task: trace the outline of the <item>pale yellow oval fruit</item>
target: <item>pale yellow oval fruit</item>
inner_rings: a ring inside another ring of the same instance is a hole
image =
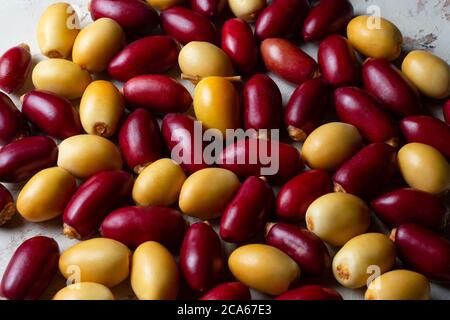
[[[37,29],[37,36],[38,44],[42,53],[46,56],[52,58],[66,58],[70,56],[75,40],[79,32],[79,20],[76,12],[68,3],[56,3],[49,6],[40,17]]]
[[[40,222],[50,220],[62,214],[69,201],[76,190],[77,186],[76,179],[68,172],[62,168],[54,167],[42,170],[35,174],[25,185],[19,193],[16,205],[18,211],[26,220],[34,222]]]
[[[65,169],[78,178],[85,179],[90,177],[102,171],[114,170],[118,170],[122,168],[122,160],[121,155],[117,147],[110,141],[105,138],[99,136],[84,134],[70,137],[62,141],[59,146],[59,151],[57,164],[60,167]]]
[[[307,228],[329,244],[335,246],[342,246],[350,239],[367,231],[370,224],[370,216],[368,207],[361,199],[353,195],[345,193],[329,193],[318,198],[308,207],[305,218],[306,220]]]
[[[402,66],[402,71],[406,76],[417,88],[420,92],[429,97],[436,99],[443,99],[450,95],[450,68],[447,62],[429,52],[421,50],[410,51],[403,61]]]
[[[323,125],[315,129],[306,139],[302,148],[302,156],[305,162],[310,168],[315,169],[335,170],[357,152],[362,147],[362,138],[358,130],[352,125],[339,122],[332,122]]]
[[[125,245],[115,240],[104,238],[94,238],[75,244],[61,254],[59,262],[59,268],[62,275],[67,279],[76,282],[95,282],[111,288],[123,281],[128,277],[130,269],[131,252]]]
[[[195,113],[197,120],[202,121],[202,125],[207,129],[218,129],[224,137],[227,129],[234,129],[239,127],[240,112],[239,107],[239,96],[233,84],[229,81],[221,77],[207,77],[200,81],[195,88],[193,104]]]
[[[58,291],[53,298],[53,300],[114,300],[114,297],[112,293],[109,288],[101,284],[90,282],[81,282],[72,284]]]
[[[409,143],[402,147],[398,153],[398,164],[403,177],[408,184],[410,186],[416,189],[434,194],[439,194],[444,192],[450,188],[450,166],[445,157],[436,149],[428,145],[420,143]]]
[[[405,270],[394,270],[383,274],[373,280],[369,285],[365,295],[365,300],[430,300],[430,287],[429,282],[426,277],[416,272]]]
[[[92,80],[91,76],[87,71],[82,69],[76,64],[70,61],[62,59],[48,59],[40,62],[36,65],[32,73],[32,79],[34,86],[38,89],[52,92],[68,99],[77,99],[81,97],[86,88]]]
[[[339,283],[348,288],[359,288],[366,285],[371,276],[375,275],[379,275],[391,269],[395,262],[396,254],[395,244],[386,235],[379,233],[367,233],[357,236],[350,240],[338,251],[333,260],[332,267],[334,276]]]
[[[286,254],[277,248],[268,245],[260,244],[248,244],[240,247],[234,250],[231,254],[228,261],[229,268],[235,278],[247,286],[271,295],[279,295],[287,291],[290,287],[299,277],[301,272],[296,262]]]
[[[120,50],[125,45],[125,35],[120,25],[112,19],[106,18],[102,18],[95,21],[81,30],[75,41],[72,54],[73,62],[92,73],[98,73],[106,70],[109,62]]]
[[[228,170],[220,168],[207,168],[198,171],[189,176],[184,183],[181,190],[179,200],[179,206],[183,213],[192,216],[202,219],[211,219],[219,217],[229,202],[237,191],[240,185],[238,177],[232,172]]]
[[[183,47],[180,52],[178,58],[179,65],[183,75],[199,80],[204,77],[217,76],[225,77],[229,76],[233,76],[234,72],[232,64],[228,56],[223,50],[208,42],[192,41]]]
[[[386,19],[373,16],[362,15],[352,19],[347,26],[347,37],[351,45],[364,56],[376,58],[384,58],[391,61],[396,59],[401,53],[401,46],[403,42],[403,38],[399,29],[392,23]]]
[[[173,256],[165,247],[158,243],[153,241],[149,241],[140,245],[135,251],[133,255],[131,277],[131,285],[134,292],[140,300],[172,300],[176,299],[178,288],[179,277],[177,264]]]
[[[118,129],[119,124],[124,111],[124,99],[121,93],[110,81],[99,80],[91,83],[86,89],[82,97],[80,104],[80,118],[82,126],[87,133],[107,137],[114,135]]]
[[[249,22],[255,21],[260,12],[263,10],[266,5],[266,0],[228,0],[229,6],[231,10],[236,17],[240,18]]]
[[[149,5],[154,8],[161,11],[177,5],[183,4],[186,0],[146,0]]]
[[[132,196],[137,205],[148,206],[154,205],[157,206],[170,206],[177,202],[183,184],[186,179],[186,175],[181,167],[171,159],[163,158],[165,159],[160,159],[147,166],[138,176],[133,187]]]

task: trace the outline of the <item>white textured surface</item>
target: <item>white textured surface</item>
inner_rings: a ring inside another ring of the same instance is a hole
[[[394,22],[402,32],[405,40],[405,49],[423,49],[432,51],[450,63],[450,0],[352,0],[356,15],[364,14],[369,5],[376,5],[380,7],[382,16]],[[9,0],[0,2],[0,53],[15,45],[24,42],[29,44],[37,61],[41,58],[37,53],[39,52],[36,41],[35,30],[39,16],[48,5],[59,1],[43,0]],[[53,237],[57,240],[62,251],[77,242],[66,239],[62,234],[61,221],[57,219],[51,222],[34,224],[24,222],[21,218],[16,216],[13,221],[0,228],[0,273],[1,275],[15,249],[26,239],[36,235],[45,235]],[[90,17],[87,11],[88,0],[66,0],[76,7],[83,25],[90,21]],[[338,289],[346,299],[361,299],[364,290],[348,290],[338,286],[333,279],[327,279],[325,283]],[[432,298],[437,299],[450,299],[450,288],[432,284]],[[294,87],[275,77],[274,78],[283,93],[283,99],[286,103]],[[114,290],[117,298],[127,298],[132,297],[128,284],[124,283]],[[59,277],[54,282],[45,297],[51,297],[54,292],[63,286],[63,280]],[[302,47],[312,56],[316,58],[316,45],[309,44]],[[8,185],[13,192],[19,190],[20,186]],[[191,84],[186,84],[188,88],[192,89]],[[27,91],[26,87],[19,94]],[[13,98],[18,103],[17,96]]]

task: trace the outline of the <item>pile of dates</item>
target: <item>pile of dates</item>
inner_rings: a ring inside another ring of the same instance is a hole
[[[402,33],[392,22],[378,16],[354,16],[352,4],[346,0],[322,0],[311,4],[305,0],[189,0],[92,0],[89,9],[94,22],[79,30],[77,13],[67,3],[56,3],[47,8],[37,24],[38,47],[46,58],[32,68],[30,49],[25,43],[9,49],[0,60],[0,182],[24,185],[15,202],[7,188],[0,184],[0,224],[6,223],[16,212],[25,220],[37,223],[60,218],[64,235],[80,241],[61,253],[56,240],[40,235],[24,241],[15,251],[1,279],[0,295],[7,299],[40,299],[58,272],[67,279],[68,286],[53,294],[55,299],[114,299],[111,288],[128,279],[137,299],[251,299],[250,288],[278,299],[343,299],[337,291],[322,285],[322,279],[334,278],[344,288],[366,288],[365,299],[430,299],[430,281],[450,282],[450,243],[443,234],[447,211],[444,198],[450,187],[450,99],[450,66],[442,59],[426,51],[402,52]],[[208,143],[198,145],[193,135],[199,120],[202,130],[213,129],[223,134],[229,129],[280,130],[281,139],[273,142],[270,134],[246,137],[226,146],[211,164],[201,156]],[[229,161],[241,157],[247,159],[256,154],[254,145],[278,147],[279,168],[275,174],[260,174],[267,163]],[[269,77],[272,73],[297,87],[284,107],[278,85]],[[17,93],[30,75],[35,89],[24,93],[19,109],[7,94]],[[317,60],[300,49],[301,42],[318,42]],[[182,83],[167,75],[178,72],[195,86],[193,97]],[[446,123],[431,115],[430,105],[441,104]],[[390,235],[371,231],[379,219],[391,230]],[[235,248],[229,255],[223,248],[225,241]]]

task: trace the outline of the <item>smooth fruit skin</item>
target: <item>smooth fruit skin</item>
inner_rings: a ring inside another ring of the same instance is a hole
[[[249,22],[255,21],[258,16],[263,9],[266,5],[266,0],[228,0],[228,4],[231,10],[236,17],[241,18]]]
[[[177,64],[179,49],[177,44],[173,38],[168,36],[150,36],[134,41],[123,49],[113,57],[108,66],[108,74],[114,79],[120,81],[125,82],[134,77],[145,74],[160,74],[164,73]]]
[[[31,58],[30,50],[29,46],[25,44],[21,44],[10,49],[5,52],[0,58],[0,89],[9,94],[18,90],[22,87],[26,80],[30,70],[32,57]]]
[[[250,73],[256,66],[258,58],[258,47],[251,28],[249,24],[243,20],[238,18],[234,18],[226,21],[222,27],[221,40],[221,47],[230,58],[236,69],[244,73]]]
[[[446,122],[446,123],[450,125],[450,99],[448,99],[444,105],[443,108],[443,115]]]
[[[160,243],[169,249],[176,250],[180,247],[186,228],[186,223],[178,210],[170,208],[154,206],[142,207],[144,206],[132,206],[121,208],[111,212],[103,221],[101,225],[100,230],[102,237],[113,239],[127,245],[130,249],[134,249],[143,243],[149,241],[155,241]]]
[[[275,298],[275,300],[343,300],[342,296],[336,291],[332,289],[318,285],[305,285],[300,287],[293,289]]]
[[[63,288],[56,293],[52,300],[101,300],[114,300],[114,297],[110,289],[103,285],[97,283],[89,282],[83,282],[79,283],[75,283]]]
[[[450,165],[444,156],[436,149],[428,145],[420,143],[409,143],[402,147],[398,153],[398,165],[403,177],[410,187],[434,194],[439,194],[444,192],[450,188]]]
[[[24,95],[23,99],[22,110],[23,114],[34,124],[41,130],[50,135],[58,139],[63,140],[69,137],[83,133],[78,111],[72,105],[70,101],[62,97],[47,91],[33,90]]]
[[[251,295],[248,287],[239,282],[229,282],[217,286],[213,288],[204,294],[199,300],[251,300]]]
[[[172,8],[165,10],[161,13],[161,25],[164,32],[173,37],[183,45],[193,41],[202,41],[209,42],[214,44],[218,44],[218,32],[214,24],[201,14],[183,7],[172,7]]]
[[[283,220],[294,221],[300,221],[304,220],[307,209],[312,202],[324,194],[331,193],[333,190],[331,177],[327,171],[318,169],[316,170],[309,170],[293,178],[281,187],[277,195],[276,202],[276,215]]]
[[[119,144],[121,152],[129,168],[138,173],[148,165],[161,158],[163,151],[163,144],[162,135],[157,122],[150,112],[142,108],[139,108],[128,115],[119,132]]]
[[[224,9],[227,3],[227,0],[190,0],[190,7],[195,11],[209,18],[215,17],[219,15]]]
[[[255,28],[255,35],[260,41],[268,38],[288,38],[296,34],[301,27],[310,9],[308,1],[304,0],[278,0],[274,1],[264,9],[258,17]]]
[[[242,184],[238,192],[230,203],[229,203],[222,216],[220,226],[220,237],[225,241],[234,243],[238,243],[249,239],[262,229],[272,213],[274,208],[274,204],[275,200],[273,190],[267,182],[260,178],[253,176],[246,179]]]
[[[334,174],[333,179],[335,190],[339,192],[346,192],[357,196],[364,199],[372,199],[379,194],[381,189],[389,183],[394,173],[397,169],[396,160],[396,149],[385,143],[380,142],[371,144],[363,148],[350,159],[341,166]]]
[[[17,183],[31,178],[34,174],[43,169],[54,166],[56,163],[58,151],[57,145],[55,143],[52,139],[44,136],[36,136],[32,137],[27,137],[17,141],[12,142],[0,149],[0,181],[10,183]]]
[[[0,91],[0,147],[2,147],[10,142],[21,138],[28,135],[30,129],[26,119],[24,115],[19,111],[10,98],[4,93]]]
[[[313,79],[306,81],[297,88],[290,97],[288,104],[284,112],[284,122],[291,138],[296,141],[304,141],[309,134],[315,129],[317,128],[331,106],[331,100],[332,88],[328,82],[322,79]]]
[[[14,200],[9,190],[2,184],[0,184],[0,227],[10,220],[14,215],[16,212],[15,203],[14,205]]]
[[[298,279],[300,275],[300,269],[294,260],[277,248],[263,244],[248,244],[235,249],[231,254],[228,260],[228,266],[234,277],[247,286],[270,295],[279,295],[287,291]]]
[[[122,171],[104,171],[93,176],[81,185],[64,210],[63,220],[64,226],[64,233],[67,237],[78,239],[86,238],[93,235],[98,229],[101,223],[108,213],[117,208],[130,202],[133,183],[133,178],[129,173]]]
[[[54,239],[42,236],[36,236],[25,241],[17,248],[7,266],[2,278],[0,286],[0,295],[9,300],[38,300],[42,295],[49,285],[51,281],[56,274],[58,268],[59,250],[58,244]]]
[[[429,116],[412,116],[402,119],[400,122],[402,133],[407,142],[416,142],[430,145],[438,150],[450,161],[450,126],[444,122],[436,118]]]
[[[316,6],[311,9],[303,25],[302,33],[304,41],[315,41],[324,39],[326,36],[341,32],[351,19],[353,15],[353,7],[349,0],[321,0]]]
[[[347,39],[339,35],[330,35],[321,42],[318,51],[318,63],[324,78],[335,87],[352,86],[356,86],[360,84],[361,79],[361,68],[354,51]]]
[[[268,70],[278,75],[284,79],[295,84],[299,85],[306,81],[306,80],[316,78],[318,74],[318,66],[314,59],[313,59],[303,51],[288,40],[277,38],[270,38],[264,40],[261,44],[261,52],[264,63]]]
[[[388,60],[371,58],[365,61],[362,68],[362,77],[365,89],[370,93],[380,100],[384,107],[400,118],[423,113],[420,97],[415,89],[408,81],[402,73],[392,64]]]
[[[400,226],[392,231],[391,237],[395,243],[400,258],[403,262],[414,270],[433,280],[446,282],[450,281],[450,242],[441,236],[418,225],[412,223],[408,223]]]
[[[131,274],[131,285],[134,292],[139,300],[172,300],[176,299],[178,288],[179,277],[177,265],[174,258],[168,250],[159,243],[153,241],[149,241],[140,245],[136,250],[133,255]]]
[[[335,90],[334,97],[335,110],[340,121],[350,124],[356,127],[366,140],[371,143],[381,142],[385,142],[395,147],[398,143],[400,133],[396,123],[390,114],[386,111],[378,100],[368,92],[362,89],[354,87],[342,87]]]
[[[398,28],[388,20],[380,17],[362,15],[354,18],[347,24],[347,37],[354,48],[364,56],[374,58],[383,58],[391,61],[396,59],[401,54],[401,47],[403,40],[402,34]]]
[[[143,108],[155,113],[161,114],[165,114],[173,112],[182,113],[189,109],[192,103],[192,98],[188,90],[181,84],[177,81],[165,75],[141,75],[128,80],[123,87],[124,96],[127,104],[134,108]]]
[[[291,224],[283,223],[275,223],[273,224],[268,224],[265,239],[266,244],[270,245],[279,249],[289,255],[299,266],[303,273],[320,276],[328,272],[331,264],[331,259],[327,248],[320,238],[313,233],[307,230]]]
[[[256,129],[257,130],[264,129],[279,129],[280,127],[283,109],[281,92],[276,83],[268,76],[264,74],[256,74],[249,79],[245,84],[242,95],[244,129]]]
[[[219,282],[223,275],[225,267],[225,263],[223,257],[220,238],[214,230],[208,223],[202,222],[198,222],[191,225],[185,234],[180,251],[179,262],[181,271],[189,286],[193,289],[199,291],[205,291],[210,289]]]

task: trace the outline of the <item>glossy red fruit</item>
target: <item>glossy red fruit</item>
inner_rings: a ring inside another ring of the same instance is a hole
[[[383,222],[394,227],[407,223],[415,223],[431,229],[437,229],[443,226],[444,218],[446,214],[447,210],[442,200],[434,195],[421,191],[410,188],[401,188],[382,195],[371,202],[372,209]]]
[[[304,41],[315,41],[323,39],[327,36],[333,34],[338,33],[344,29],[353,16],[353,7],[349,0],[321,0],[316,6],[311,9],[303,25],[302,33]]]
[[[330,35],[321,42],[318,51],[318,63],[324,78],[335,87],[350,86],[358,86],[361,80],[361,67],[353,48],[347,40],[347,39],[339,35]]]
[[[4,185],[0,184],[0,226],[4,225],[5,223],[11,219],[14,214],[15,214],[16,210],[13,197],[9,191]]]
[[[266,176],[270,179],[276,182],[282,182],[287,180],[300,173],[304,166],[298,150],[293,146],[273,140],[259,139],[249,138],[251,139],[241,139],[231,145],[227,146],[219,156],[218,163],[220,167],[230,170],[240,177],[259,176]]]
[[[157,121],[150,112],[141,108],[130,113],[122,126],[119,133],[119,145],[123,156],[129,168],[138,174],[144,167],[163,157],[163,144],[162,135]]]
[[[134,77],[145,74],[159,74],[167,72],[171,68],[177,65],[178,59],[179,47],[173,38],[168,36],[149,36],[138,40],[130,44],[117,54],[110,62],[108,68],[108,74],[114,79],[124,82],[129,80]]]
[[[429,145],[437,149],[450,161],[450,126],[444,122],[436,118],[429,116],[412,116],[402,119],[400,122],[402,133],[407,142],[417,142]]]
[[[0,295],[9,300],[38,300],[47,288],[53,278],[56,274],[58,269],[59,251],[59,247],[55,240],[42,236],[36,236],[25,241],[18,247],[7,266],[0,284]]]
[[[311,132],[319,126],[331,105],[331,100],[332,88],[329,83],[322,79],[314,79],[306,81],[297,88],[293,93],[290,98],[284,114],[284,122],[291,138],[296,141],[304,141]]]
[[[220,239],[216,233],[210,225],[204,222],[198,222],[191,225],[184,237],[180,251],[179,262],[181,271],[186,281],[192,289],[199,291],[203,291],[211,289],[223,276],[225,264],[222,252],[221,243]]]
[[[267,232],[265,238],[266,244],[276,247],[290,256],[299,266],[302,272],[312,275],[322,275],[329,271],[331,260],[327,247],[321,239],[309,230],[301,228],[291,224],[283,223],[274,223],[267,226]]]
[[[226,208],[222,216],[220,226],[220,237],[225,241],[235,243],[241,242],[249,239],[262,229],[265,225],[273,211],[275,199],[273,191],[269,184],[261,178],[252,176],[246,179],[241,186],[238,192]]]
[[[418,92],[415,89],[406,79],[404,75],[392,64],[388,60],[375,58],[369,58],[364,63],[362,69],[362,77],[365,89],[372,94],[382,102],[383,106],[400,118],[423,113],[422,106]]]
[[[209,42],[214,44],[218,44],[218,32],[214,24],[206,17],[192,10],[182,7],[174,7],[164,10],[161,14],[161,25],[163,30],[169,35],[175,38],[179,42],[184,45],[192,41],[200,41]]]
[[[398,146],[399,130],[397,125],[394,120],[388,112],[384,110],[380,102],[373,96],[365,90],[354,87],[343,87],[335,90],[334,95],[334,101],[336,113],[340,121],[351,124],[356,127],[359,131],[369,143],[381,142],[385,142],[393,146]]]
[[[446,123],[450,125],[450,99],[448,100],[447,100],[443,107],[443,112],[444,118],[446,122]]]
[[[263,40],[269,38],[287,38],[296,34],[303,24],[304,21],[309,12],[310,8],[308,1],[304,0],[278,0],[274,1],[264,9],[258,17],[255,28],[255,34],[259,40]]]
[[[78,111],[74,108],[69,100],[49,92],[37,90],[33,90],[24,95],[23,100],[22,111],[29,120],[44,132],[58,139],[63,140],[69,137],[83,133]]]
[[[332,192],[333,189],[331,177],[327,171],[319,169],[315,170],[309,170],[293,178],[281,187],[276,198],[276,215],[282,219],[290,221],[300,221],[304,220],[307,209],[311,203],[322,195]]]
[[[190,0],[190,5],[192,9],[193,10],[209,18],[216,17],[223,11],[227,3],[227,0]]]
[[[238,18],[234,18],[226,21],[222,27],[221,47],[231,60],[236,69],[244,73],[249,73],[255,68],[258,57],[258,48],[254,37],[253,32],[248,23],[243,20]]]
[[[191,107],[192,102],[192,98],[188,90],[181,84],[175,80],[165,75],[141,75],[128,80],[123,87],[124,96],[127,103],[134,108],[143,108],[155,113],[164,114],[175,112],[180,113],[184,112]]]
[[[341,295],[336,291],[332,289],[325,287],[317,285],[304,285],[306,286],[299,287],[291,290],[275,298],[275,300],[343,300]]]
[[[63,216],[64,228],[64,234],[70,238],[82,239],[93,235],[98,229],[101,223],[107,214],[121,206],[130,202],[132,186],[134,181],[132,176],[126,172],[117,170],[115,171],[104,171],[93,176],[81,185],[73,196],[65,209]]]
[[[217,286],[210,290],[198,299],[201,300],[251,300],[251,296],[249,288],[239,282],[229,282]]]
[[[22,113],[18,110],[12,101],[7,95],[0,91],[0,147],[1,147],[11,142],[11,141],[20,139],[29,134],[29,127],[26,119]]]
[[[150,31],[154,29],[159,23],[159,18],[157,12],[150,6],[145,3],[145,1],[127,0],[91,0],[89,7],[93,21],[97,20],[101,18],[109,18],[115,20],[124,30],[124,31],[133,33],[136,32],[140,33],[145,30]]]
[[[407,266],[431,279],[439,281],[450,281],[450,241],[431,231],[416,224],[408,223],[400,226],[392,231],[391,238],[395,243],[399,257]]]
[[[175,113],[166,115],[163,119],[161,129],[167,147],[172,151],[171,158],[178,163],[187,173],[191,174],[199,170],[209,167],[205,162],[203,158],[203,151],[205,146],[202,139],[203,131],[201,123],[196,121],[193,117],[182,114],[173,114]]]
[[[264,129],[279,129],[280,127],[282,112],[283,109],[281,93],[276,83],[268,76],[264,74],[256,74],[247,81],[243,90],[243,108],[244,128],[257,130]]]
[[[3,54],[0,58],[0,89],[7,93],[11,93],[16,91],[20,89],[24,84],[28,76],[30,70],[32,59],[29,46],[25,44],[21,44],[10,49]]]
[[[303,51],[288,40],[277,38],[270,38],[263,41],[261,45],[261,52],[264,63],[268,70],[278,75],[286,80],[299,85],[309,79],[316,78],[318,75],[318,66],[314,59],[313,59]]]
[[[350,193],[364,199],[370,199],[377,195],[380,191],[391,179],[396,169],[396,149],[389,145],[384,143],[373,143],[363,148],[339,168],[334,174],[333,179],[335,191]]]
[[[145,207],[133,206],[118,209],[108,214],[101,224],[100,230],[102,237],[110,238],[118,241],[126,245],[131,249],[134,249],[144,242],[151,241],[155,241],[160,243],[171,250],[178,250],[181,244],[187,226],[180,212],[176,209],[154,206]]]
[[[43,136],[34,136],[32,137],[26,137],[20,140],[11,142],[0,150],[0,181],[10,183],[15,183],[27,180],[33,176],[37,172],[55,165],[57,160],[58,150],[56,143],[51,138]]]

